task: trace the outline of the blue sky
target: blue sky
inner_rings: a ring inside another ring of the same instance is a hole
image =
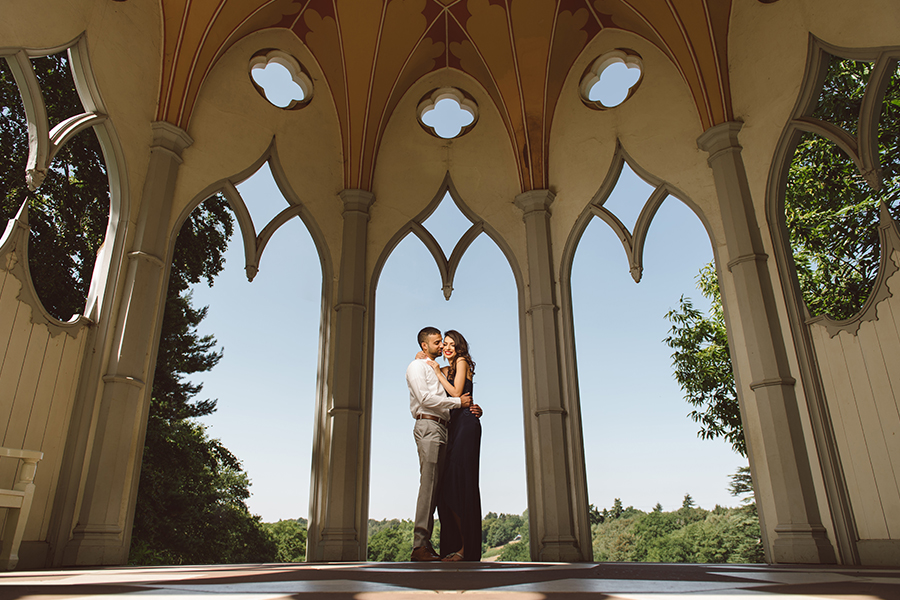
[[[683,294],[706,306],[695,286],[697,271],[713,257],[709,239],[698,218],[676,198],[664,201],[650,228],[644,254],[644,276],[640,285],[632,281],[622,243],[605,223],[595,218],[581,239],[573,265],[572,284],[589,498],[597,507],[610,507],[614,499],[647,511],[659,501],[667,511],[679,507],[686,492],[702,507],[738,504],[727,492],[730,475],[747,462],[720,440],[701,440],[672,374],[670,350],[662,341],[670,326],[663,316]],[[399,244],[385,266],[377,286],[371,463],[370,518],[412,518],[419,476],[404,374],[417,349],[414,336],[425,325],[458,330],[466,336],[476,363],[474,397],[484,408],[481,477],[483,511],[520,513],[527,508],[517,298],[512,272],[498,248],[482,233],[465,254],[455,278],[452,299],[445,302],[436,264],[418,239],[410,235]],[[205,383],[201,397],[219,398],[217,413],[203,419],[211,436],[218,438],[241,459],[252,481],[250,509],[267,521],[308,516],[311,445],[314,416],[321,281],[321,271],[311,238],[298,218],[278,230],[265,250],[255,281],[246,282],[240,237],[233,238],[226,257],[226,267],[213,288],[195,287],[195,304],[210,306],[200,333],[214,333],[226,354],[216,369],[197,378]],[[239,187],[259,231],[285,204],[266,166]],[[631,228],[652,189],[626,168],[606,206]],[[469,223],[447,197],[425,224],[448,253]]]

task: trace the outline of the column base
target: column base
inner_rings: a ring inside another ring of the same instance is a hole
[[[588,562],[592,561],[592,556],[585,557],[574,537],[568,536],[560,536],[556,538],[545,538],[541,540],[539,547],[537,560],[541,562]]]
[[[62,566],[98,566],[123,565],[127,563],[129,548],[123,544],[122,529],[116,526],[99,526],[77,527],[71,541],[67,544],[63,553],[63,559]]]
[[[804,524],[793,524],[783,525],[779,524],[775,528],[776,537],[772,544],[772,559],[774,563],[805,564],[836,564],[836,554],[824,528],[820,526]]]
[[[365,549],[361,549],[358,537],[357,530],[350,528],[330,528],[323,531],[319,546],[319,552],[322,562],[357,562],[366,560]]]

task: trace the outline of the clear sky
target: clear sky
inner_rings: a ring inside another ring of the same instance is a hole
[[[572,274],[579,379],[590,502],[602,509],[620,497],[623,503],[648,511],[659,501],[667,511],[679,507],[686,492],[703,508],[739,503],[726,492],[730,475],[747,462],[722,441],[701,440],[672,374],[671,351],[662,341],[670,326],[663,316],[683,294],[706,306],[695,286],[697,271],[712,258],[709,239],[698,218],[676,198],[664,201],[650,228],[644,255],[644,279],[638,285],[631,279],[624,250],[616,235],[604,222],[594,218],[578,246]],[[370,518],[413,518],[418,469],[404,370],[417,351],[415,335],[425,325],[458,330],[467,337],[476,366],[474,398],[484,407],[481,474],[482,510],[520,514],[527,507],[517,297],[512,271],[496,245],[483,233],[466,252],[455,279],[452,299],[445,302],[436,265],[422,243],[412,235],[403,240],[389,258],[377,286],[371,463]],[[218,398],[218,412],[204,419],[211,436],[218,438],[241,459],[252,481],[249,509],[267,521],[308,516],[312,432],[314,416],[321,281],[321,270],[310,236],[297,218],[276,232],[265,251],[255,281],[247,283],[239,234],[231,240],[225,269],[212,288],[196,286],[194,304],[210,306],[200,333],[214,333],[226,355],[214,370],[197,378],[206,384],[200,397]],[[258,231],[286,205],[265,166],[239,187]],[[652,189],[626,168],[607,205],[630,229]],[[425,224],[448,254],[469,223],[447,197]]]

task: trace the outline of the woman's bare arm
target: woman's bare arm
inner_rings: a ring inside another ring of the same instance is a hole
[[[468,378],[469,368],[468,362],[462,358],[457,359],[457,375],[455,379],[455,385],[451,385],[445,374],[436,362],[429,360],[427,364],[433,368],[441,384],[449,396],[456,398],[462,395],[466,379]],[[462,377],[458,376],[462,373]]]

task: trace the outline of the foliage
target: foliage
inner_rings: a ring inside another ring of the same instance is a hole
[[[498,560],[506,562],[526,562],[531,561],[530,544],[530,533],[526,522],[524,526],[520,530],[521,539],[512,543],[508,543],[503,547]]]
[[[698,278],[698,288],[711,303],[709,317],[696,309],[689,298],[681,296],[678,309],[671,310],[664,316],[673,324],[664,342],[675,351],[672,355],[675,378],[685,394],[685,400],[695,408],[689,413],[690,418],[700,424],[699,436],[704,439],[724,438],[738,454],[746,457],[746,445],[737,397],[720,294],[714,265],[710,263],[701,268]]]
[[[744,503],[752,502],[754,490],[751,474],[749,466],[741,466],[736,473],[731,476],[731,481],[729,488],[731,495],[736,497],[744,495],[745,496],[741,501]]]
[[[275,523],[263,523],[263,527],[276,544],[277,549],[275,562],[288,563],[304,562],[306,558],[307,534],[307,520],[301,519],[280,520]]]
[[[601,524],[592,526],[592,540],[594,560],[600,562],[626,562],[632,560],[633,549],[635,537],[631,530],[637,517],[613,519]]]
[[[631,509],[627,514],[592,526],[594,560],[601,562],[659,562],[686,563],[763,562],[764,558],[760,541],[759,523],[754,504],[739,508],[716,507],[712,512],[696,507],[684,507],[672,512],[657,510],[647,513]]]
[[[882,106],[877,137],[881,173],[880,190],[873,187],[874,175],[868,181],[861,176],[855,163],[831,140],[811,133],[801,135],[790,166],[785,194],[785,218],[797,271],[798,281],[808,308],[813,315],[827,314],[836,319],[850,318],[860,310],[871,292],[877,274],[880,257],[878,236],[879,204],[884,202],[895,220],[900,216],[900,67],[890,77]],[[871,64],[834,57],[830,63],[819,102],[812,116],[842,128],[854,136],[859,128],[860,107],[868,85],[878,85],[869,79]]]
[[[0,180],[4,189],[0,201],[0,219],[12,218],[24,202],[28,201],[31,232],[29,240],[29,266],[36,291],[48,313],[61,320],[69,320],[73,315],[83,313],[96,257],[106,232],[109,209],[109,191],[105,165],[97,137],[92,129],[81,132],[61,148],[52,163],[42,185],[35,191],[27,190],[26,169],[28,154],[28,124],[17,86],[5,61],[0,60],[0,149]],[[32,63],[42,89],[51,124],[84,111],[70,74],[68,58],[65,51],[51,56],[33,58]]]
[[[482,526],[482,539],[488,548],[497,547],[501,546],[510,542],[518,535],[522,534],[523,528],[527,531],[528,527],[527,522],[527,516],[523,515],[514,515],[502,513],[496,517],[483,519]]]
[[[264,562],[275,560],[276,545],[262,527],[259,517],[250,515],[245,503],[249,495],[249,481],[236,457],[217,440],[208,438],[204,426],[190,419],[168,419],[152,413],[148,424],[141,477],[141,490],[136,507],[131,554],[128,561],[132,564],[198,564]]]
[[[370,519],[368,523],[369,531],[368,539],[367,560],[379,562],[394,562],[409,561],[412,551],[412,547],[414,523],[409,519],[400,520],[396,519],[377,521]],[[439,539],[439,529],[435,527],[436,536],[432,539]]]

